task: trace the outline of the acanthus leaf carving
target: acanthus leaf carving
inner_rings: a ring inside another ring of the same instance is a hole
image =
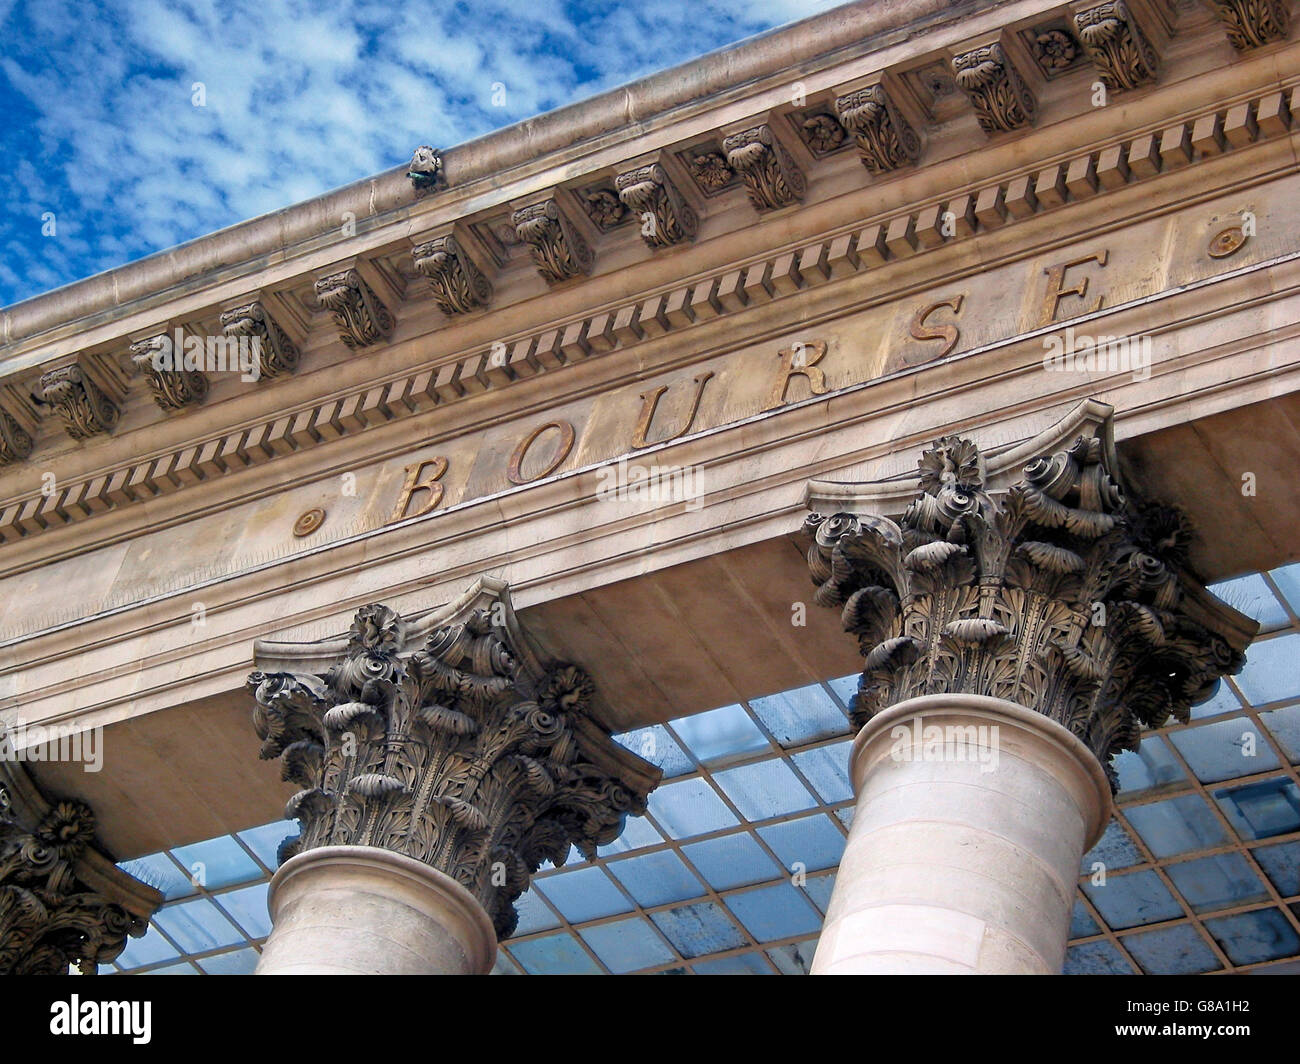
[[[175,411],[202,402],[209,390],[209,380],[201,370],[184,368],[184,351],[175,350],[170,336],[163,334],[136,341],[130,345],[130,357],[138,372],[147,379],[154,401],[165,411]]]
[[[685,201],[661,165],[654,163],[617,176],[615,183],[619,198],[622,204],[640,216],[642,237],[652,249],[666,247],[693,240],[698,228],[698,220],[694,211]]]
[[[554,198],[523,206],[512,214],[512,222],[519,240],[529,246],[534,263],[542,277],[550,284],[556,284],[589,273],[594,261],[594,255],[586,240],[573,226]]]
[[[951,63],[955,81],[974,107],[981,128],[988,134],[1015,130],[1030,125],[1035,118],[1037,105],[1034,96],[999,42],[995,41],[953,56]]]
[[[79,800],[44,801],[17,765],[0,765],[0,975],[64,975],[74,966],[81,974],[96,974],[99,965],[109,963],[122,952],[128,938],[145,934],[149,914],[162,902],[162,895],[128,876],[92,848],[96,822],[90,806]],[[116,898],[103,893],[121,890]]]
[[[883,174],[914,162],[920,157],[922,146],[920,136],[896,108],[883,86],[878,83],[841,96],[834,103],[840,123],[855,137],[863,165],[871,174]]]
[[[1103,84],[1112,91],[1130,90],[1155,81],[1158,73],[1158,58],[1154,48],[1122,0],[1107,1],[1075,13],[1073,19],[1076,33],[1083,48],[1093,63]]]
[[[355,269],[346,269],[321,278],[315,282],[315,290],[318,301],[322,306],[331,311],[342,342],[352,350],[373,345],[385,339],[395,325],[390,311]]]
[[[281,859],[324,845],[378,846],[425,862],[460,882],[482,903],[503,939],[513,931],[517,917],[512,905],[545,859],[562,865],[571,844],[587,855],[618,837],[627,814],[641,814],[659,772],[616,744],[591,716],[594,685],[586,673],[575,665],[541,662],[516,649],[513,616],[502,626],[491,608],[467,608],[421,637],[392,609],[375,603],[356,612],[342,659],[322,674],[253,673],[247,682],[256,702],[254,721],[265,758],[280,758],[284,777],[299,787],[285,813],[300,822],[301,834],[281,848]]]
[[[763,124],[726,136],[722,145],[728,167],[742,176],[753,208],[761,212],[783,208],[801,200],[806,189],[804,175],[788,152],[779,142],[768,125]]]
[[[1115,784],[1112,755],[1135,748],[1143,728],[1188,719],[1189,705],[1208,696],[1218,679],[1241,668],[1249,623],[1210,598],[1188,569],[1189,524],[1178,510],[1127,497],[1109,464],[1103,437],[1083,432],[1070,445],[1029,462],[1016,482],[998,493],[987,490],[983,458],[972,440],[945,436],[921,454],[918,491],[899,518],[865,513],[811,514],[804,527],[812,542],[807,556],[817,604],[840,609],[844,628],[857,637],[865,665],[852,708],[856,727],[889,706],[920,695],[954,693],[982,694],[1018,703],[1062,724],[1092,749]]]
[[[120,409],[95,383],[78,364],[74,363],[47,371],[40,377],[40,393],[45,403],[54,407],[62,420],[69,436],[77,441],[96,435],[111,433],[120,419]]]
[[[414,267],[429,281],[435,302],[446,315],[465,314],[487,306],[492,296],[491,284],[451,234],[436,237],[415,247],[412,254]]]
[[[30,456],[34,446],[33,438],[14,417],[0,407],[0,466],[8,465],[25,459]]]
[[[1232,47],[1239,51],[1245,51],[1286,39],[1289,34],[1290,15],[1285,0],[1211,0],[1211,4]]]
[[[294,373],[300,362],[300,352],[262,302],[256,300],[222,312],[219,319],[224,335],[232,339],[247,338],[250,342],[257,341],[260,351],[260,378],[270,379]]]

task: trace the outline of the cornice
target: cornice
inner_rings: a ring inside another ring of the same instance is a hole
[[[857,274],[872,271],[1078,203],[1095,200],[1117,190],[1263,142],[1286,140],[1298,117],[1299,98],[1291,83],[1188,115],[1168,125],[1150,124],[1109,139],[1078,155],[1063,154],[1010,173],[994,183],[961,187],[949,194],[759,259],[731,263],[682,286],[654,290],[629,302],[505,338],[493,346],[363,387],[347,390],[265,420],[162,450],[60,485],[51,494],[35,493],[0,502],[0,541],[18,541],[257,466],[380,426],[513,387],[531,378],[552,374],[616,350],[627,349]]]
[[[832,100],[868,76],[888,79],[896,126],[950,121],[954,105],[929,97],[923,83],[969,43],[999,33],[1006,61],[1023,70],[1028,88],[1050,97],[1056,73],[1039,70],[1027,44],[1035,28],[1066,19],[1067,7],[1033,2],[933,4],[928,2],[903,5],[854,4],[717,53],[713,65],[702,60],[475,141],[440,157],[441,182],[431,191],[393,177],[403,194],[389,204],[370,181],[365,204],[335,204],[327,197],[276,214],[274,249],[255,254],[240,225],[157,257],[153,283],[133,287],[127,279],[140,263],[110,272],[113,310],[97,323],[82,312],[95,303],[94,279],[10,309],[3,321],[9,348],[0,401],[27,432],[42,410],[28,403],[24,378],[54,354],[110,364],[119,356],[112,326],[145,329],[148,317],[194,322],[203,293],[224,302],[249,301],[251,287],[287,307],[326,277],[354,267],[361,273],[354,302],[377,320],[369,341],[350,345],[360,355],[382,346],[386,312],[410,310],[435,299],[424,282],[403,292],[391,265],[404,239],[440,239],[452,228],[487,224],[525,199],[568,196],[625,168],[633,155],[655,149],[683,174],[683,149],[697,150],[711,131],[718,148],[738,130],[766,128],[776,141],[772,156],[792,177],[825,156],[814,119],[834,123]],[[1147,27],[1145,38],[1166,45],[1171,17],[1167,0],[1134,0],[1126,25]],[[76,310],[61,331],[14,329],[14,316],[40,305],[61,303]],[[1182,16],[1197,39],[1221,33],[1208,10]],[[310,238],[291,249],[284,239],[292,227],[286,219],[308,209]],[[532,288],[512,286],[501,306],[535,297]],[[492,273],[501,263],[473,263],[485,250],[478,245],[465,254],[466,262]],[[340,239],[334,219],[347,219],[355,237]],[[1061,101],[1053,96],[1052,121],[1061,121]],[[180,251],[205,248],[192,264]],[[1086,75],[1078,60],[1065,74]],[[612,124],[615,97],[622,120]],[[783,144],[793,149],[799,160],[789,160]],[[453,164],[466,151],[464,171]],[[418,267],[406,266],[403,275],[418,274]],[[791,93],[808,101],[791,105]],[[650,243],[660,251],[673,244]],[[320,315],[313,330],[322,335]]]

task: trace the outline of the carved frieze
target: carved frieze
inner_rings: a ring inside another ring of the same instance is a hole
[[[972,441],[950,435],[939,440],[920,457],[919,490],[899,518],[867,512],[870,502],[833,516],[811,515],[804,526],[813,539],[808,558],[818,604],[840,608],[845,629],[857,636],[866,664],[853,705],[858,726],[884,708],[914,696],[942,693],[982,694],[1009,700],[1049,716],[1083,740],[1106,766],[1119,751],[1136,749],[1142,728],[1188,718],[1189,705],[1209,695],[1220,676],[1238,671],[1254,625],[1210,596],[1187,570],[1189,528],[1179,511],[1127,496],[1115,473],[1109,420],[1055,452],[1031,459],[1005,490],[988,491],[984,457]],[[855,485],[836,485],[839,500],[853,499]]]
[[[840,123],[855,137],[863,165],[873,174],[882,174],[915,162],[921,154],[922,146],[919,134],[897,109],[881,84],[875,84],[836,98],[835,107]]]
[[[513,905],[543,860],[562,865],[572,844],[589,857],[620,834],[626,815],[643,813],[647,794],[658,783],[659,771],[615,743],[591,715],[594,684],[577,666],[543,662],[526,645],[503,590],[472,593],[434,626],[410,625],[385,605],[369,605],[357,612],[342,659],[324,674],[253,673],[248,680],[256,702],[254,720],[264,758],[280,758],[285,778],[301,786],[285,813],[300,822],[301,834],[282,845],[280,858],[325,845],[377,846],[421,860],[459,881],[482,903],[503,939],[518,921]]]
[[[806,186],[804,175],[788,152],[779,142],[768,125],[764,124],[726,136],[723,146],[727,167],[742,175],[751,203],[757,211],[776,210],[790,205],[802,199]]]
[[[1108,0],[1092,7],[1076,12],[1073,16],[1076,33],[1081,44],[1096,69],[1103,84],[1112,91],[1129,90],[1155,81],[1158,71],[1157,54],[1123,0]]]
[[[694,238],[698,227],[697,215],[686,202],[661,165],[654,163],[618,175],[615,182],[620,202],[639,216],[641,236],[652,249],[666,247],[689,241]]]
[[[34,444],[33,438],[14,417],[4,410],[0,408],[0,466],[8,465],[25,459],[31,454]]]
[[[449,234],[437,237],[413,248],[413,265],[429,282],[435,302],[446,315],[464,314],[487,306],[492,296],[492,286],[473,261],[463,250],[453,236]]]
[[[126,875],[92,848],[96,817],[86,803],[74,800],[45,803],[15,762],[0,762],[0,975],[65,975],[73,965],[83,974],[96,974],[98,965],[108,963],[122,953],[128,936],[139,937],[146,931],[148,916],[162,902],[161,894]]]
[[[512,220],[517,235],[522,242],[529,246],[533,260],[540,274],[550,284],[555,284],[589,273],[594,261],[594,254],[586,241],[571,223],[555,199],[551,198],[520,208],[513,213]]]
[[[299,365],[300,352],[261,301],[253,301],[220,313],[220,322],[224,335],[232,339],[247,338],[250,342],[256,340],[260,349],[260,378],[271,378],[294,373]]]
[[[352,349],[370,346],[383,340],[392,330],[394,322],[389,310],[355,269],[346,269],[315,281],[315,292],[320,305],[331,311],[342,342]]]
[[[441,152],[427,145],[421,145],[415,150],[407,175],[418,196],[445,186],[445,177]]]
[[[1289,12],[1285,0],[1211,0],[1211,3],[1231,45],[1240,52],[1285,39],[1289,33]]]
[[[120,417],[120,409],[95,383],[78,364],[74,363],[47,371],[41,375],[39,389],[44,402],[54,407],[64,424],[67,432],[74,439],[79,440],[111,432],[117,424]]]
[[[209,390],[209,381],[201,370],[183,368],[183,352],[174,350],[171,338],[164,334],[136,341],[130,345],[130,357],[137,370],[148,382],[155,401],[164,411],[174,411],[202,402]]]
[[[953,56],[952,67],[955,81],[974,107],[981,129],[990,134],[1018,129],[1031,124],[1036,114],[1036,102],[1029,88],[1000,43],[995,41]]]

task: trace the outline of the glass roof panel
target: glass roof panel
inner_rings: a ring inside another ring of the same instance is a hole
[[[1167,871],[1172,882],[1195,912],[1204,912],[1266,900],[1269,893],[1243,856],[1235,852],[1206,857],[1168,866]]]
[[[842,856],[846,842],[845,836],[830,817],[820,814],[760,828],[758,833],[789,871],[819,871],[837,866]]]
[[[767,760],[715,773],[714,779],[747,820],[754,822],[817,807],[818,802],[783,760]]]
[[[602,867],[589,866],[534,879],[534,888],[548,900],[568,920],[576,923],[631,912],[632,904],[610,879]]]
[[[1156,857],[1170,857],[1219,845],[1228,841],[1226,832],[1203,798],[1196,794],[1177,797],[1151,804],[1131,807],[1125,810],[1125,815],[1145,844]]]
[[[1237,718],[1172,732],[1169,738],[1200,781],[1208,783],[1222,781],[1272,770],[1279,767],[1278,759],[1257,728],[1248,721]]]
[[[1247,649],[1245,666],[1234,680],[1251,705],[1260,706],[1284,699],[1300,698],[1300,671],[1295,666],[1300,657],[1300,632],[1257,641]]]
[[[1220,969],[1221,965],[1211,949],[1191,925],[1185,924],[1124,936],[1121,941],[1138,963],[1144,973],[1155,975],[1184,975],[1204,973]]]
[[[624,974],[641,969],[671,962],[678,958],[644,917],[633,917],[584,929],[580,933],[592,950],[613,974]]]
[[[849,733],[849,723],[846,715],[821,684],[814,684],[771,696],[752,700],[750,706],[756,716],[784,749],[815,741]]]
[[[651,907],[698,897],[706,893],[706,888],[675,852],[665,850],[610,862],[608,869],[642,907]]]
[[[683,846],[683,852],[714,890],[720,891],[736,887],[755,884],[782,876],[784,872],[749,832],[717,837]]]
[[[770,750],[770,743],[747,712],[739,705],[730,705],[693,716],[679,719],[673,725],[673,729],[700,763],[711,767],[726,764],[749,755]]]
[[[696,778],[661,786],[649,796],[648,805],[650,813],[662,828],[674,839],[682,839],[736,825],[739,821],[718,795],[705,780]]]
[[[1082,887],[1092,904],[1111,928],[1121,929],[1168,920],[1184,915],[1181,907],[1154,871],[1148,870],[1116,876],[1107,876],[1104,883],[1085,882]]]
[[[717,902],[707,901],[653,913],[651,918],[680,954],[689,959],[745,946],[749,941],[739,927]]]
[[[732,895],[727,898],[727,904],[731,911],[757,941],[762,942],[819,932],[821,925],[821,918],[815,907],[788,881],[769,886],[761,887]]]

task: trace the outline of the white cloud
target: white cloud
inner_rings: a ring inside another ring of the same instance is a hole
[[[54,0],[15,7],[13,0],[0,0],[0,30],[9,54],[0,63],[0,108],[10,101],[34,117],[0,147],[20,156],[6,211],[0,218],[0,246],[28,250],[0,267],[0,302],[7,302],[311,196],[405,161],[420,142],[445,147],[832,5],[791,0],[630,0],[598,5],[548,0],[466,0],[430,6],[363,0],[344,5],[326,0]],[[41,209],[59,210],[59,238],[34,238]],[[191,104],[192,83],[203,82],[207,105]],[[492,106],[492,85],[506,87],[506,107]]]

